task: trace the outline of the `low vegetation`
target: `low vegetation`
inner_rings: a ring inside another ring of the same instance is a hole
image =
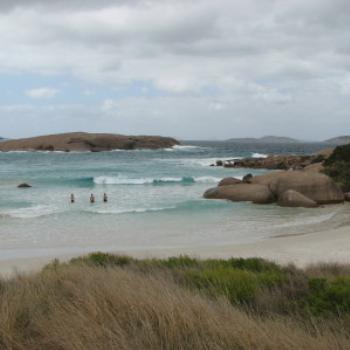
[[[95,253],[63,263],[55,261],[45,267],[41,273],[25,276],[19,275],[0,282],[0,349],[46,349],[50,350],[105,349],[350,349],[350,267],[345,265],[314,265],[302,270],[291,266],[281,266],[262,259],[214,259],[200,260],[185,256],[165,259],[134,259],[130,257],[101,253]]]
[[[350,191],[350,144],[347,145],[339,146],[335,148],[335,149],[329,158],[324,162],[325,168],[325,173],[334,179],[338,183],[339,183],[344,191]]]

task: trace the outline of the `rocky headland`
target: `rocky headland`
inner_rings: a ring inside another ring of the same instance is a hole
[[[275,169],[274,171],[258,176],[247,175],[241,180],[231,177],[225,178],[220,181],[217,187],[209,189],[204,193],[204,197],[210,199],[225,199],[233,201],[248,201],[259,204],[276,203],[281,206],[288,207],[299,207],[312,208],[327,204],[341,203],[350,199],[350,145],[339,146],[334,150],[327,150],[315,155],[303,156],[284,155],[261,158],[249,158],[227,163],[225,161],[217,162],[217,166],[232,167]]]
[[[125,150],[144,149],[156,149],[169,148],[179,144],[179,142],[173,138],[157,136],[131,136],[102,133],[95,133],[76,132],[60,134],[40,136],[36,137],[4,141],[0,143],[0,151],[60,151],[69,152],[73,151],[84,152],[94,152],[109,151],[117,149]]]

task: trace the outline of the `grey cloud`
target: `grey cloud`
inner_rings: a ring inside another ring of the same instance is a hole
[[[344,118],[346,99],[338,96],[348,94],[350,62],[350,2],[346,0],[288,0],[282,1],[262,0],[193,0],[189,1],[151,0],[64,0],[58,1],[30,0],[0,1],[0,38],[2,45],[0,56],[0,72],[59,73],[69,74],[80,80],[96,82],[110,86],[117,86],[139,81],[146,82],[174,99],[162,100],[133,101],[141,109],[134,110],[125,102],[119,111],[118,122],[129,130],[132,121],[136,122],[136,116],[143,108],[150,121],[150,128],[160,124],[165,132],[169,123],[155,122],[154,107],[164,114],[170,108],[191,119],[188,123],[189,130],[194,130],[193,123],[199,122],[195,114],[199,114],[208,121],[209,129],[198,131],[198,135],[208,133],[212,130],[223,136],[226,130],[212,124],[211,115],[216,114],[231,126],[243,115],[245,130],[255,127],[262,128],[275,122],[281,112],[286,120],[300,126],[306,121],[302,109],[311,110],[315,122],[319,100],[326,101],[344,128],[349,125]],[[319,117],[325,118],[325,106],[319,108]],[[281,121],[280,128],[286,127],[286,123]],[[323,119],[324,131],[328,124]],[[214,96],[208,96],[208,91],[212,91]]]
[[[44,8],[54,10],[61,10],[63,11],[75,9],[96,9],[113,5],[117,5],[136,4],[142,2],[142,0],[2,0],[0,3],[0,10],[6,11],[10,11],[17,8]]]

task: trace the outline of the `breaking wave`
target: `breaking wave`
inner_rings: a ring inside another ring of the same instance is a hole
[[[267,154],[255,153],[253,153],[252,156],[252,158],[267,158],[268,156]]]
[[[173,177],[151,178],[128,178],[117,176],[118,177],[105,176],[93,177],[93,183],[97,185],[160,185],[171,184],[190,185],[196,183],[215,183],[220,182],[221,178],[210,176],[192,177],[190,176],[178,177]]]

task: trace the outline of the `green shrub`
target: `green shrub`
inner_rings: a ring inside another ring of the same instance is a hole
[[[97,253],[92,253],[86,256],[72,259],[69,261],[73,264],[85,264],[89,265],[105,267],[110,266],[125,266],[131,264],[134,260],[134,259],[128,256],[123,256],[105,253],[99,252],[95,252]]]
[[[211,295],[216,297],[222,295],[226,296],[232,303],[239,304],[243,304],[251,302],[253,299],[258,286],[258,280],[255,274],[247,271],[225,268],[220,268],[216,269],[208,269],[201,271],[187,271],[185,274],[186,285],[194,287]]]
[[[336,147],[331,156],[324,162],[325,168],[325,173],[331,177],[342,187],[344,191],[350,191],[350,144],[348,145],[340,146]]]
[[[310,279],[309,284],[310,288],[310,292],[307,298],[307,306],[315,315],[325,315],[350,313],[350,277],[339,277],[330,281],[324,278],[318,278]]]

